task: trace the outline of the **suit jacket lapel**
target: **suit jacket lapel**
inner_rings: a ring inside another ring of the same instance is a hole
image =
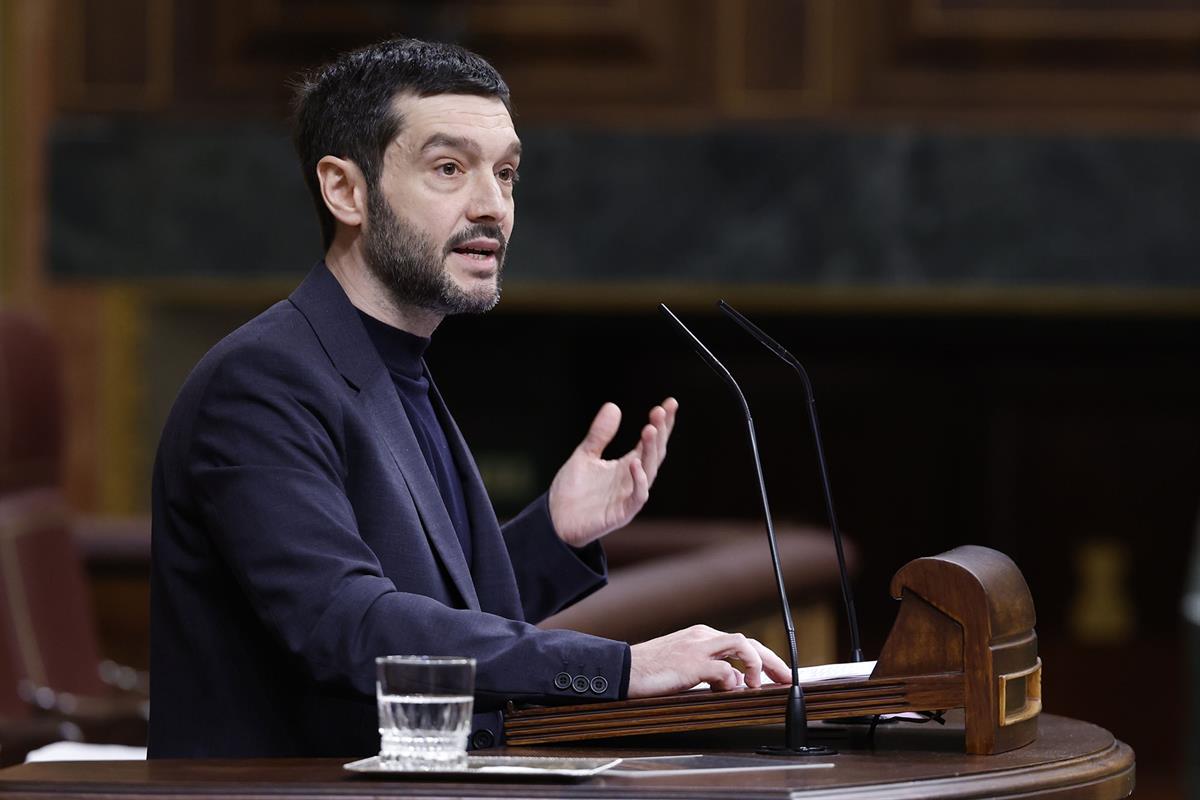
[[[381,438],[386,444],[413,498],[427,535],[457,590],[469,608],[479,610],[479,602],[462,549],[439,491],[423,455],[390,375],[369,338],[356,311],[335,279],[322,262],[316,266],[290,297],[291,302],[304,314],[335,366],[347,381],[356,389]]]

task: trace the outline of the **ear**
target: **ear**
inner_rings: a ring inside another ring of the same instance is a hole
[[[367,197],[365,177],[357,165],[349,160],[327,155],[320,159],[317,165],[317,173],[324,202],[331,213],[338,222],[351,227],[361,227],[366,217],[366,207]]]

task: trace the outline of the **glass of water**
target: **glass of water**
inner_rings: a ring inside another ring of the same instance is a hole
[[[380,763],[384,768],[402,771],[435,771],[464,769],[466,765],[466,746],[472,720],[475,662],[473,658],[429,656],[385,656],[376,659],[378,716],[381,740]]]

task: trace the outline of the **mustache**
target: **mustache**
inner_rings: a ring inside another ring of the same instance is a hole
[[[488,238],[496,240],[499,245],[497,253],[497,259],[501,257],[506,250],[507,244],[506,238],[500,226],[494,223],[474,223],[451,237],[447,242],[444,248],[443,257],[448,257],[453,249],[479,238]]]

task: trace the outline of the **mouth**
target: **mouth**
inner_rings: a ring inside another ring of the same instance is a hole
[[[473,260],[484,262],[495,259],[500,249],[499,242],[489,239],[477,239],[452,248],[452,252]]]
[[[471,274],[479,278],[491,278],[497,273],[499,266],[499,259],[502,253],[502,245],[495,239],[478,238],[451,248],[451,254],[457,256],[465,266],[467,274]]]

